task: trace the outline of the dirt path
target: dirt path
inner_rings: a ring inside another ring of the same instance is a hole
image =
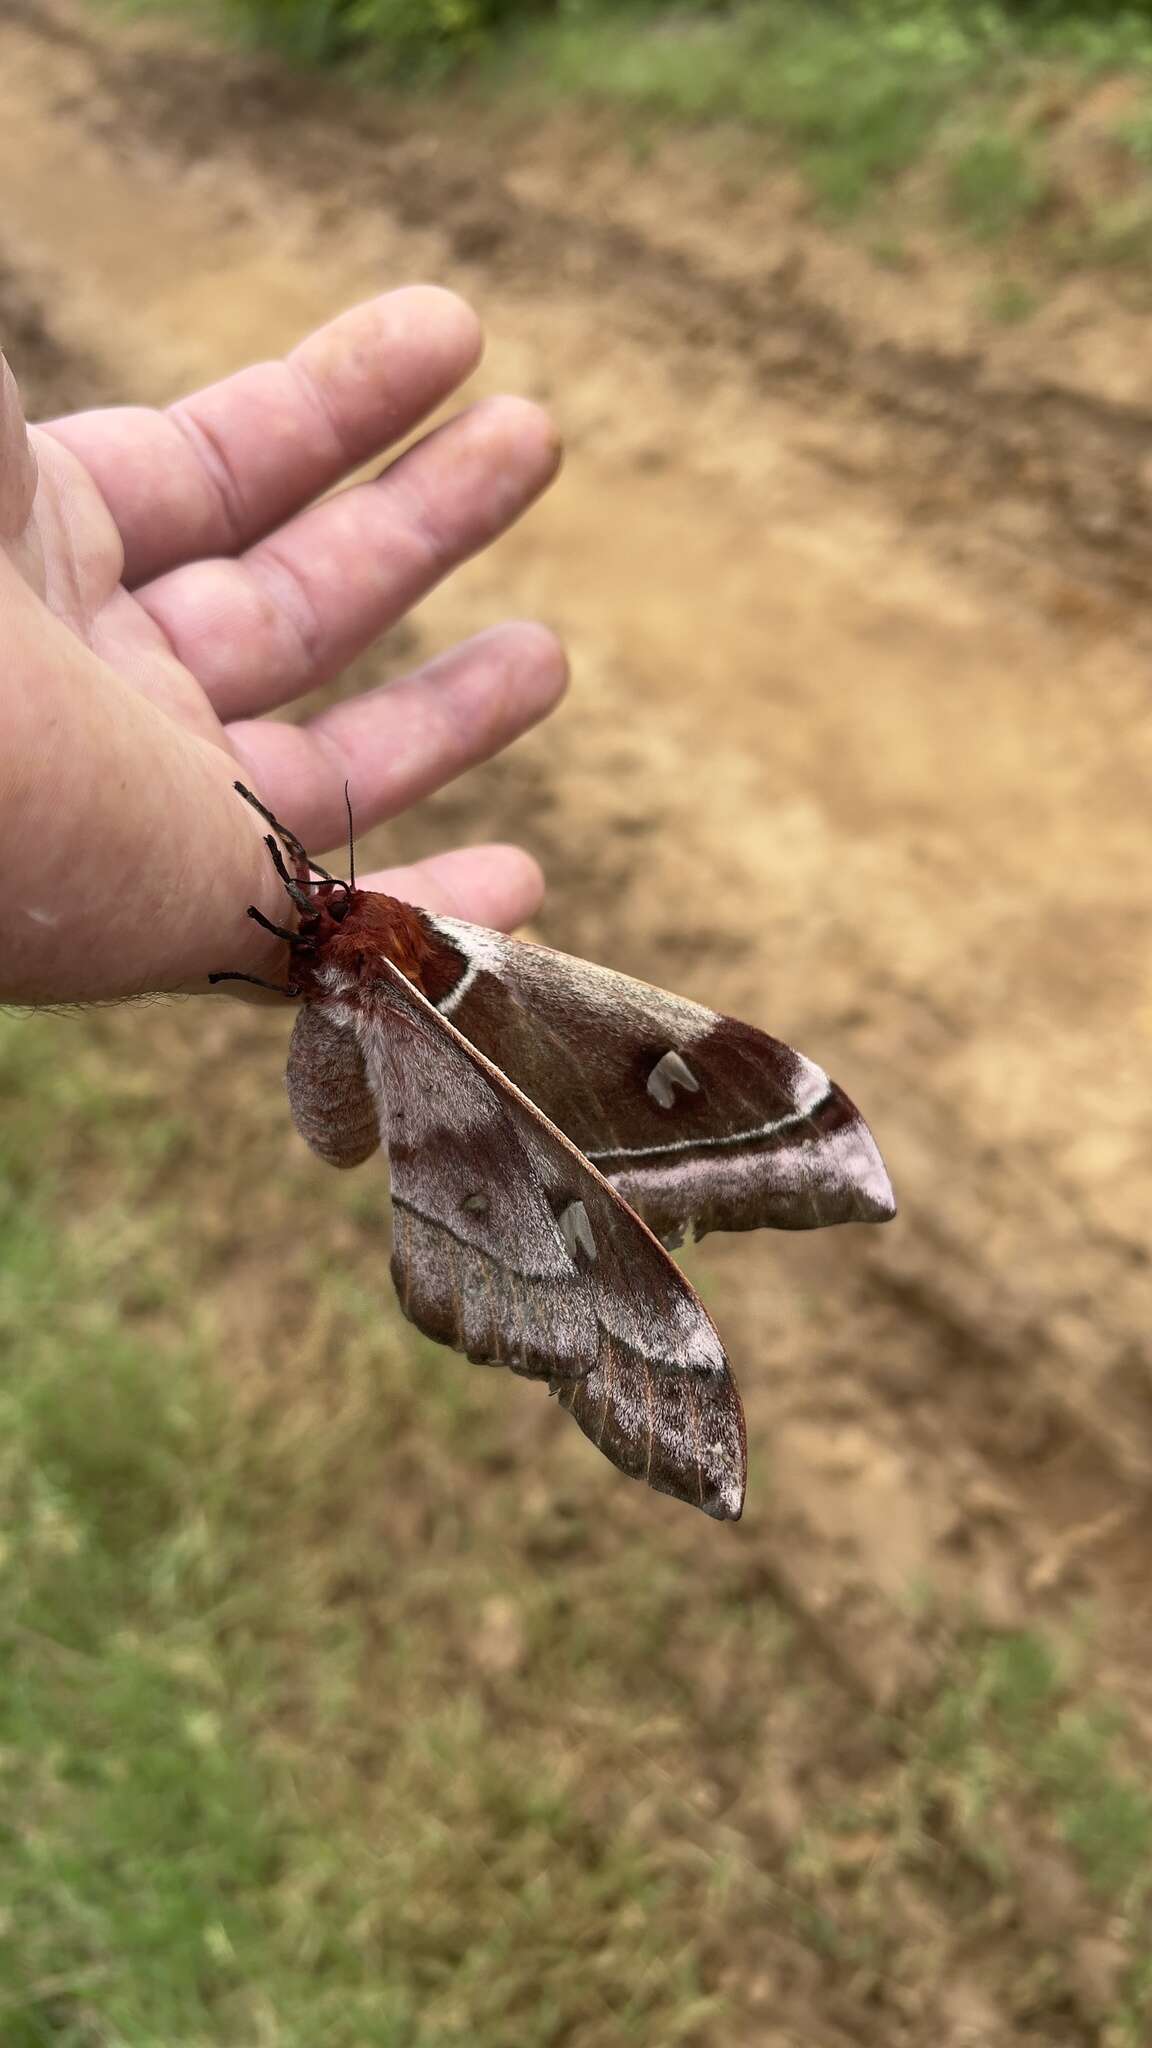
[[[1060,385],[1050,331],[1029,358],[1014,336],[980,358],[946,320],[935,327],[885,280],[850,309],[824,292],[827,251],[793,232],[756,265],[755,217],[736,214],[723,255],[661,222],[644,184],[618,188],[588,164],[582,209],[538,138],[492,175],[489,131],[438,146],[411,114],[380,130],[253,67],[228,66],[138,31],[105,41],[68,13],[6,9],[0,100],[0,266],[11,305],[37,306],[91,394],[159,398],[285,342],[385,282],[435,276],[474,297],[492,335],[481,388],[527,388],[555,406],[569,443],[565,477],[523,529],[422,608],[418,639],[435,647],[512,611],[547,617],[570,642],[577,687],[557,723],[390,835],[391,846],[518,832],[544,857],[553,881],[543,935],[762,1021],[824,1061],[868,1110],[902,1198],[902,1222],[886,1234],[792,1244],[709,1243],[697,1259],[738,1365],[754,1435],[748,1542],[824,1640],[851,1685],[889,1702],[924,1675],[937,1613],[1012,1623],[1096,1606],[1100,1663],[1143,1712],[1152,1465],[1150,996],[1152,711],[1148,614],[1138,594],[1150,561],[1152,422],[1124,315],[1112,322],[1095,387],[1085,346]],[[14,333],[16,367],[40,356],[32,318]],[[928,1585],[933,1611],[913,1628],[908,1602]]]

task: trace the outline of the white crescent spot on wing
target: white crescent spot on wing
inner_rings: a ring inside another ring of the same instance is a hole
[[[699,1092],[701,1084],[678,1052],[671,1048],[661,1058],[652,1069],[647,1079],[646,1090],[659,1107],[670,1108],[675,1105],[675,1091],[678,1086],[692,1093]]]
[[[463,955],[466,963],[464,973],[456,984],[435,1006],[442,1015],[450,1016],[463,1000],[481,972],[487,971],[499,978],[509,942],[499,934],[488,934],[480,927],[467,928],[429,916],[427,922],[452,948]]]
[[[558,1219],[559,1227],[570,1256],[575,1261],[577,1249],[582,1249],[590,1261],[595,1262],[598,1256],[595,1238],[584,1202],[574,1199],[561,1213]]]

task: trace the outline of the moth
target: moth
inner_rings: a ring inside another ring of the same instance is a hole
[[[889,1180],[870,1130],[846,1095],[812,1061],[753,1027],[597,965],[400,902],[330,875],[240,782],[235,789],[272,826],[265,843],[299,919],[294,930],[247,911],[288,945],[288,982],[277,991],[300,1002],[288,1056],[287,1087],[294,1124],[313,1151],[336,1168],[357,1167],[383,1144],[389,1157],[393,1219],[392,1278],[403,1313],[427,1336],[479,1362],[543,1381],[594,1444],[623,1472],[725,1521],[740,1518],[746,1483],[746,1437],[740,1397],[715,1325],[669,1251],[709,1232],[885,1221],[896,1212]]]

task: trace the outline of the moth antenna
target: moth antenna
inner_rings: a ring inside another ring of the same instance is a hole
[[[292,983],[285,986],[240,972],[224,971],[209,974],[207,978],[210,984],[216,984],[227,981],[238,981],[262,988],[285,997],[294,998],[299,995],[299,991]]]
[[[356,885],[353,815],[349,791],[349,783],[346,779],[344,787],[344,795],[348,821],[349,845],[349,891],[354,890]]]
[[[311,868],[319,879],[330,882],[337,879],[309,856],[297,836],[284,826],[248,788],[237,780],[234,784],[234,789],[274,830],[297,862],[305,869]],[[297,879],[303,882],[307,879],[301,874]]]

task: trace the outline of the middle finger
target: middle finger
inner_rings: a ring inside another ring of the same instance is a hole
[[[137,599],[163,631],[173,652],[199,679],[221,720],[252,717],[292,701],[338,673],[451,570],[502,533],[550,481],[560,461],[556,434],[546,414],[526,400],[503,398],[482,401],[408,450],[375,480],[348,489],[305,511],[238,559],[193,563],[138,590]]]

